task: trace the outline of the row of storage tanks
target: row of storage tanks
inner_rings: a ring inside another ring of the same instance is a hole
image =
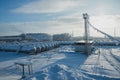
[[[52,42],[19,42],[5,43],[0,43],[0,51],[4,51],[13,52],[22,53],[35,54],[40,53],[44,51],[50,50],[54,48],[56,48],[60,46],[60,42],[54,41],[50,41]]]

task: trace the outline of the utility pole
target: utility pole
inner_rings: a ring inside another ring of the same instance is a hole
[[[89,51],[89,30],[88,21],[89,17],[87,13],[84,13],[83,16],[85,28],[85,37],[84,35],[85,39],[85,54],[89,55],[90,54]]]
[[[114,26],[114,37],[116,37],[116,28]]]

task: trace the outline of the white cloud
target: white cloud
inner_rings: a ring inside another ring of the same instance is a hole
[[[82,21],[83,22],[80,16],[81,15],[75,14],[70,14],[72,15],[61,16],[53,19],[49,21],[45,21],[41,22],[37,21],[39,22],[24,22],[8,23],[4,23],[0,24],[0,26],[4,26],[3,29],[5,29],[3,33],[6,32],[10,31],[9,29],[12,28],[10,29],[14,29],[11,31],[17,34],[20,33],[18,34],[22,33],[26,33],[31,32],[29,33],[33,32],[35,33],[39,32],[37,33],[42,32],[43,34],[43,32],[52,34],[57,33],[62,33],[66,32],[70,33],[74,32],[75,35],[79,35],[77,34],[83,35],[83,25]],[[10,33],[7,34],[10,35]],[[2,34],[2,29],[1,32]]]
[[[34,1],[23,5],[13,10],[12,11],[12,12],[21,13],[53,13],[60,12],[70,9],[74,8],[73,7],[81,5],[79,0],[36,0],[38,1]]]
[[[72,33],[72,32],[77,36],[83,36],[84,32],[83,21],[82,17],[79,12],[77,13],[70,14],[68,15],[60,16],[56,18],[55,18],[51,21],[49,21],[49,25],[53,26],[50,28],[55,31],[56,31],[56,33],[60,32],[58,33],[67,32]]]
[[[91,22],[94,26],[102,31],[107,33],[113,36],[114,36],[114,29],[116,29],[116,35],[119,36],[120,34],[119,30],[120,32],[120,22],[119,24],[120,20],[120,15],[102,15],[100,16],[92,16],[90,19]],[[95,32],[95,30],[92,30],[92,32]],[[90,33],[93,35],[94,35],[94,33]]]
[[[9,23],[1,23],[0,25],[1,29],[0,30],[0,34],[4,34],[5,33],[9,35],[12,35],[16,33],[16,34],[27,33],[40,33],[40,32],[44,33],[48,33],[52,34],[57,33],[62,33],[66,32],[71,33],[73,32],[75,36],[83,36],[84,34],[84,25],[82,17],[82,14],[80,17],[80,13],[76,13],[74,14],[63,16],[58,17],[49,21],[45,21],[41,22],[42,21],[34,22],[25,22]],[[102,16],[90,16],[90,22],[97,28],[111,35],[115,34],[114,33],[114,28],[116,28],[116,35],[119,36],[120,34],[120,26],[119,28],[120,24],[119,22],[120,20],[120,15],[106,15]],[[102,36],[94,30],[92,29],[90,29],[90,34],[93,36]]]

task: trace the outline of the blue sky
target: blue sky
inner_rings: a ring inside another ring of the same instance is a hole
[[[119,36],[120,34],[120,9],[119,11],[120,5],[119,6],[120,0],[0,0],[0,36],[7,35],[17,35],[23,33],[48,33],[53,34],[58,33],[62,33],[66,32],[71,33],[73,32],[75,36],[81,35],[81,37],[84,33],[84,28],[83,23],[82,14],[86,12],[90,15],[90,19],[91,23],[101,30],[108,33],[112,35],[114,35],[114,30],[116,30],[116,35]],[[90,28],[90,33],[92,36],[101,35],[95,31],[91,29]]]

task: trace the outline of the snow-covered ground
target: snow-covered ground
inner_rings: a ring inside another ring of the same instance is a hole
[[[18,62],[23,62],[23,63],[27,61],[32,63],[33,70],[33,74],[29,76],[28,75],[27,67],[25,67],[25,75],[28,76],[24,79],[22,80],[120,80],[120,47],[113,47],[115,46],[109,47],[98,47],[93,54],[88,57],[82,53],[76,52],[74,52],[73,46],[69,46],[71,45],[67,46],[62,46],[58,48],[35,55],[19,54],[18,54],[15,52],[0,52],[0,80],[16,80],[21,79],[22,73],[21,66],[16,65],[13,63]]]
[[[59,46],[59,42],[58,41],[54,41],[42,42],[26,41],[16,42],[18,41],[14,42],[8,42],[0,43],[0,51],[12,52],[16,52],[19,53],[19,52],[31,54],[35,54],[45,51],[52,49]]]

